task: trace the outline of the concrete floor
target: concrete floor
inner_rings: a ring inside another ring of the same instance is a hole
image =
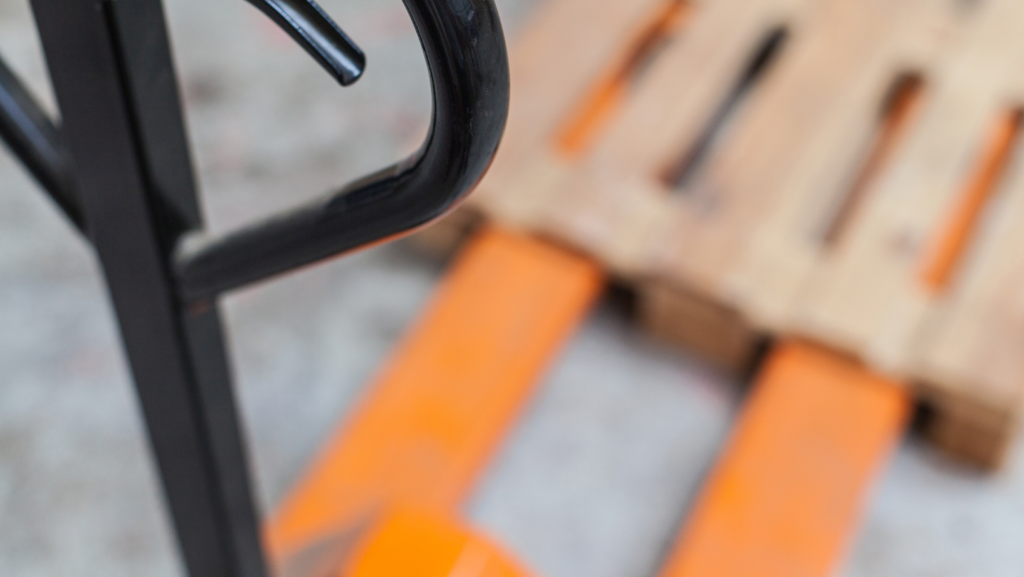
[[[181,575],[108,303],[92,256],[8,156],[0,153],[0,484],[0,575],[22,577],[53,575],[154,577]],[[649,343],[615,308],[603,306],[590,318],[545,380],[545,386],[467,506],[467,515],[545,577],[643,577],[650,575],[719,445],[740,397],[738,384],[685,355]],[[341,91],[279,31],[241,0],[167,0],[206,212],[214,229],[222,230],[322,191],[412,150],[425,132],[428,118],[427,79],[414,35],[399,0],[325,0],[323,4],[368,52],[371,69],[356,86]],[[262,508],[272,508],[370,377],[428,295],[442,268],[399,245],[387,245],[234,294],[225,301],[231,348]],[[849,576],[1007,576],[1024,574],[1024,449],[1001,474],[983,476],[957,468],[912,438],[899,449],[865,514],[864,526],[839,574]],[[0,0],[0,51],[47,101],[48,89],[25,0]],[[535,0],[500,0],[505,26],[515,35]]]

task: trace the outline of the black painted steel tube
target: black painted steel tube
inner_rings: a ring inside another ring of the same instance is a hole
[[[341,84],[347,86],[357,81],[365,69],[365,55],[355,44],[320,7],[314,0],[247,0],[262,11],[292,37],[297,42],[326,70]]]
[[[425,53],[431,77],[434,107],[431,129],[421,149],[406,160],[357,181],[336,192],[297,209],[218,238],[187,237],[176,254],[175,270],[181,296],[191,302],[212,298],[219,293],[332,256],[405,233],[427,223],[454,207],[476,184],[490,164],[505,126],[508,108],[509,82],[506,49],[498,14],[491,0],[405,0]]]
[[[0,58],[0,137],[69,219],[79,230],[84,231],[85,227],[78,200],[72,163],[59,131],[14,74]]]

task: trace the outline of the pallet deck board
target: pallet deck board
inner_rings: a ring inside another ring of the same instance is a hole
[[[717,207],[712,217],[701,220],[691,218],[674,227],[675,236],[658,242],[671,260],[656,265],[659,271],[679,266],[679,277],[698,278],[717,298],[731,300],[756,323],[775,331],[784,330],[792,298],[816,263],[822,250],[820,232],[831,214],[827,207],[844,194],[856,176],[865,142],[870,140],[884,96],[901,67],[900,44],[885,42],[889,37],[915,33],[913,22],[926,24],[933,2],[835,2],[823,8],[813,27],[794,40],[788,59],[784,56],[774,77],[721,154],[709,162],[707,175],[696,193],[710,196]],[[884,27],[877,21],[886,16]]]
[[[713,115],[734,88],[740,76],[772,30],[814,8],[816,1],[725,0],[694,6],[692,16],[674,44],[670,45],[652,66],[594,150],[569,179],[563,179],[559,187],[546,193],[550,199],[534,218],[538,230],[591,253],[624,274],[635,273],[642,248],[651,242],[650,232],[658,226],[662,214],[685,201],[674,202],[663,177],[668,168],[696,146]]]
[[[491,213],[505,215],[501,222],[514,225],[523,222],[543,187],[514,185],[524,170],[539,157],[557,154],[555,147],[558,133],[570,119],[572,113],[602,76],[615,69],[649,26],[652,18],[669,0],[640,0],[625,2],[610,0],[556,0],[546,4],[522,37],[511,46],[510,73],[512,78],[509,116],[500,154],[474,194],[469,206],[481,206]],[[512,186],[517,188],[517,194],[503,193]]]

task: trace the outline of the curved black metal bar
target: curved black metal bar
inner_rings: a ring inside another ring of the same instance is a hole
[[[362,74],[365,68],[365,55],[329,16],[320,7],[314,0],[247,0],[262,11],[283,29],[297,42],[340,83],[346,86],[355,82]]]
[[[285,214],[215,239],[195,237],[185,239],[176,256],[175,269],[181,297],[190,302],[211,298],[217,294],[325,258],[398,235],[425,224],[447,212],[472,189],[485,172],[497,148],[507,117],[509,90],[507,54],[498,14],[491,0],[404,0],[420,38],[430,72],[434,105],[432,125],[426,141],[419,151],[404,161],[352,183],[340,191]]]
[[[75,177],[70,155],[63,142],[59,131],[14,74],[0,58],[0,136],[11,150],[69,219],[81,231],[85,231],[84,218],[79,204]]]

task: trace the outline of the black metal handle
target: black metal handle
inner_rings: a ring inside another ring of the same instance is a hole
[[[65,146],[60,132],[31,96],[26,88],[0,58],[0,137],[74,225],[81,231],[85,232],[85,225],[78,199],[77,186],[70,155]]]
[[[365,68],[365,55],[329,16],[320,7],[314,0],[247,0],[262,11],[290,35],[297,42],[341,84],[346,86],[356,81],[362,74]]]
[[[495,154],[507,117],[509,90],[507,54],[498,14],[492,0],[403,0],[421,40],[430,72],[434,105],[431,129],[422,147],[406,160],[356,181],[336,192],[299,208],[219,238],[188,237],[179,245],[174,264],[181,297],[190,302],[205,300],[225,291],[356,248],[382,241],[425,224],[454,207],[481,178]]]

